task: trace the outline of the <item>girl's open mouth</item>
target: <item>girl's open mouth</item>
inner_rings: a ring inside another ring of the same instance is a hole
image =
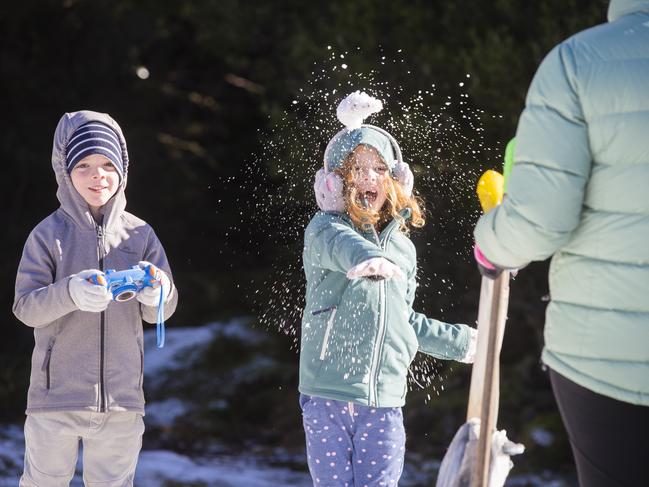
[[[376,201],[378,194],[377,192],[373,191],[366,191],[360,194],[364,202],[368,204],[372,204]]]

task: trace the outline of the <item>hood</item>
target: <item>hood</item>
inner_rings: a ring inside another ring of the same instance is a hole
[[[325,151],[324,160],[326,172],[329,172],[341,166],[346,157],[359,145],[364,144],[372,147],[377,150],[392,172],[396,163],[395,159],[396,155],[389,134],[376,127],[365,124],[359,128],[350,130],[344,129],[337,133],[330,141]]]
[[[87,203],[74,188],[66,167],[66,148],[69,140],[78,127],[92,121],[101,122],[111,127],[118,135],[121,145],[124,168],[124,175],[116,193],[102,209],[104,217],[103,224],[107,232],[111,230],[126,207],[126,200],[124,191],[126,186],[129,162],[125,138],[119,125],[107,114],[86,110],[74,112],[66,113],[60,119],[55,131],[52,154],[52,165],[58,185],[57,196],[63,210],[80,226],[94,229],[95,223]]]
[[[649,0],[611,0],[608,9],[608,21],[614,21],[625,15],[637,12],[649,12]]]

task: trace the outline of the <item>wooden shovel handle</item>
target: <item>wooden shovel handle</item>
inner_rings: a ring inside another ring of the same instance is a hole
[[[478,347],[472,373],[467,418],[480,418],[481,422],[477,456],[476,470],[472,476],[472,487],[488,487],[489,470],[491,451],[491,438],[497,422],[499,398],[499,357],[501,349],[507,313],[509,293],[509,272],[504,270],[497,279],[493,280],[483,277],[482,281],[478,321],[478,334],[479,338]]]

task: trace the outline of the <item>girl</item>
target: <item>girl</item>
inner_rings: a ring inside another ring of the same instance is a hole
[[[300,363],[300,400],[306,437],[308,462],[315,486],[396,486],[402,472],[405,449],[405,435],[401,408],[405,402],[408,369],[418,350],[438,358],[471,362],[475,353],[476,331],[465,325],[452,325],[428,318],[412,309],[416,286],[416,251],[408,236],[409,227],[422,227],[424,220],[418,199],[412,196],[412,173],[403,161],[396,141],[383,129],[355,121],[356,127],[339,132],[328,145],[324,158],[325,168],[316,175],[316,198],[321,209],[312,219],[305,232],[303,260],[307,283],[306,307],[303,315]],[[372,113],[381,108],[380,102],[356,91],[339,105],[339,118],[346,121],[345,104],[356,115],[364,110]]]

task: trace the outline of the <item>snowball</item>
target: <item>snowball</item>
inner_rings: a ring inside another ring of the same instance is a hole
[[[372,114],[380,111],[383,107],[381,101],[361,91],[355,91],[343,99],[337,107],[337,118],[350,130],[359,128],[365,119]]]

